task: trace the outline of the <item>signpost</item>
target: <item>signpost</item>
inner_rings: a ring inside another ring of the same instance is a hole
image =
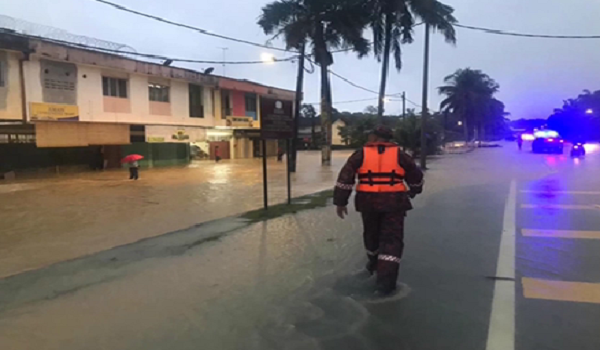
[[[291,204],[291,187],[289,149],[290,139],[294,137],[294,132],[293,105],[292,101],[286,101],[275,99],[261,97],[260,101],[261,131],[262,145],[263,167],[263,186],[264,210],[268,209],[267,165],[267,140],[270,139],[278,140],[285,139],[287,147],[287,184],[288,204]]]

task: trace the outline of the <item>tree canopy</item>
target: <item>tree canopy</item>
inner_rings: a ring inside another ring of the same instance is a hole
[[[266,34],[272,35],[276,38],[282,36],[288,49],[300,50],[303,54],[306,44],[310,45],[313,57],[320,67],[321,85],[321,121],[323,130],[325,130],[323,144],[322,163],[327,166],[331,161],[331,94],[327,68],[333,63],[333,57],[331,53],[332,49],[345,49],[356,52],[360,58],[370,51],[369,42],[363,36],[363,31],[368,21],[365,2],[358,0],[277,0],[264,6],[258,23]]]
[[[453,24],[457,22],[453,15],[454,9],[436,0],[368,0],[367,5],[367,14],[370,18],[369,25],[373,32],[373,50],[378,61],[382,62],[378,109],[378,117],[382,119],[383,113],[390,54],[393,53],[395,67],[399,72],[402,66],[402,44],[409,44],[413,42],[413,29],[417,20],[427,24],[433,29],[443,34],[447,42],[456,43],[456,33]]]
[[[507,114],[504,109],[504,104],[493,97],[499,90],[499,84],[489,76],[481,71],[469,68],[458,70],[444,79],[445,85],[438,88],[439,94],[444,95],[445,99],[441,102],[440,107],[443,112],[450,113],[459,117],[463,124],[466,141],[470,141],[474,135],[483,140],[486,131],[490,125],[502,123]]]
[[[548,128],[555,130],[563,137],[569,139],[577,139],[596,140],[600,139],[600,90],[592,92],[589,90],[585,90],[576,97],[564,100],[562,108],[555,109],[553,114],[548,118],[547,123]]]

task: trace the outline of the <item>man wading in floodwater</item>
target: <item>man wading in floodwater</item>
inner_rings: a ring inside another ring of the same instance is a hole
[[[410,156],[403,152],[397,144],[390,141],[393,137],[392,130],[384,126],[379,126],[369,133],[368,143],[350,157],[340,172],[334,192],[334,204],[337,208],[337,215],[342,219],[348,214],[347,206],[356,178],[358,178],[357,193],[355,200],[356,210],[362,214],[364,243],[369,261],[366,268],[372,274],[377,272],[377,292],[385,296],[395,292],[400,261],[403,253],[404,220],[407,211],[413,209],[409,199],[422,192],[423,174]]]

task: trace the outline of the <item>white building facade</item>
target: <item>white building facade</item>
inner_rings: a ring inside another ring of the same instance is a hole
[[[165,162],[151,163],[155,155],[162,161],[168,160],[170,152],[178,158],[214,158],[214,150],[218,145],[221,158],[248,158],[262,154],[259,141],[261,99],[274,99],[292,103],[295,96],[293,91],[274,88],[247,81],[213,76],[190,70],[134,60],[122,56],[78,48],[10,33],[0,33],[0,144],[33,144],[38,148],[97,147],[109,165],[119,166],[115,160],[125,152],[145,153],[149,162],[147,166],[169,164]],[[270,141],[266,150],[268,155],[275,155],[277,148],[276,141]]]

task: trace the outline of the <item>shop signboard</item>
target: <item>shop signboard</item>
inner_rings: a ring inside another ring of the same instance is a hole
[[[294,137],[293,128],[293,103],[289,101],[261,97],[260,102],[261,126],[261,135],[263,139],[290,139]]]
[[[79,110],[77,105],[70,105],[46,103],[32,102],[30,104],[30,120],[35,121],[79,121]]]
[[[206,131],[204,128],[183,126],[164,126],[148,125],[146,128],[146,141],[152,143],[193,143],[206,141]]]
[[[231,116],[226,118],[226,125],[229,127],[252,127],[253,125],[253,118],[249,117],[243,117]]]
[[[260,130],[256,129],[258,130],[234,130],[234,137],[238,138],[261,139],[261,135]]]

